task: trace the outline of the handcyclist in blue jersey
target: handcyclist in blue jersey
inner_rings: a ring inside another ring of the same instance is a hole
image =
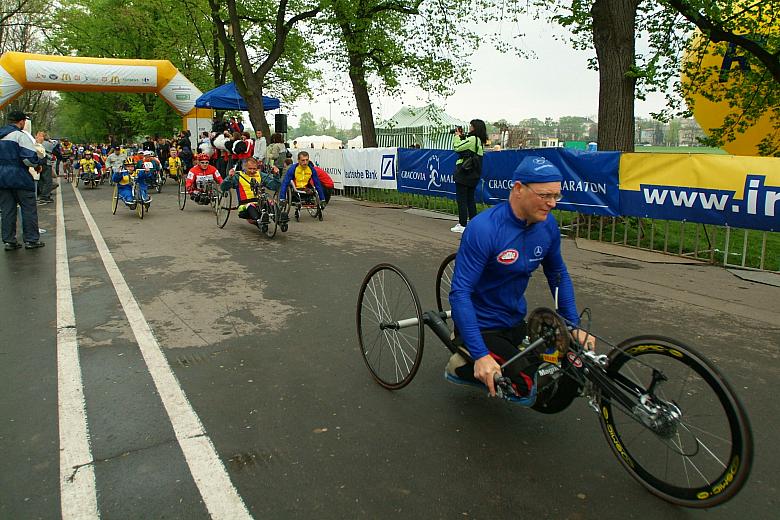
[[[514,172],[508,201],[497,205],[479,214],[466,228],[457,256],[449,299],[457,332],[456,343],[466,347],[474,363],[469,363],[463,355],[453,354],[444,375],[451,382],[466,384],[484,383],[495,396],[494,374],[502,375],[500,365],[517,353],[526,333],[525,317],[527,310],[524,294],[533,271],[541,264],[551,290],[557,296],[558,312],[574,326],[579,323],[572,282],[561,254],[560,235],[555,218],[550,212],[561,198],[561,174],[557,167],[543,157],[526,156]],[[535,399],[535,377],[536,364],[523,358],[512,364],[508,376],[520,398],[514,399],[521,404],[532,404]],[[575,329],[574,336],[589,348],[594,348],[594,338],[581,329]]]

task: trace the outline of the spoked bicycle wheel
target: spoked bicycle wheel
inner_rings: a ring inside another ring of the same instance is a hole
[[[179,179],[178,188],[178,206],[180,210],[184,210],[187,200],[187,196],[185,178],[182,174]]]
[[[424,326],[420,302],[415,290],[404,273],[392,264],[379,264],[371,269],[362,282],[358,298],[356,316],[358,338],[363,359],[375,380],[382,386],[391,390],[397,390],[407,385],[417,373],[422,357],[424,342]]]
[[[278,206],[273,199],[266,199],[265,204],[267,222],[262,223],[263,232],[265,233],[268,238],[273,238],[277,231],[279,216],[279,210]]]
[[[436,296],[437,308],[440,312],[450,310],[449,299],[449,294],[454,273],[456,253],[452,253],[443,260],[438,270],[436,278]]]
[[[118,195],[118,185],[114,183],[114,186],[112,198],[112,214],[116,214],[117,209],[118,205],[119,196]]]
[[[696,508],[709,508],[728,501],[743,487],[751,470],[753,454],[753,440],[748,418],[739,400],[718,370],[692,349],[668,338],[656,337],[637,337],[625,341],[610,353],[607,372],[620,386],[640,388],[647,394],[630,409],[602,394],[600,402],[600,417],[603,431],[613,451],[624,467],[637,481],[655,495],[674,504]]]
[[[220,191],[216,214],[217,224],[219,228],[224,228],[229,218],[230,212],[232,208],[232,190],[230,189],[224,192]]]

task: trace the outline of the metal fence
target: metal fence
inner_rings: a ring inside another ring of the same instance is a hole
[[[780,233],[733,228],[728,226],[707,225],[681,221],[664,221],[633,217],[602,217],[566,211],[554,210],[563,234],[575,238],[582,238],[654,252],[691,258],[722,266],[780,273]],[[441,212],[452,215],[458,214],[455,201],[440,197],[432,197],[403,193],[393,190],[353,187],[348,187],[336,193],[356,199],[393,204]]]

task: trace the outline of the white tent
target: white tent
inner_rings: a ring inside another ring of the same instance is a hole
[[[314,135],[310,136],[303,136],[293,139],[294,142],[297,142],[297,148],[300,149],[312,148],[317,149],[338,149],[342,146],[342,141],[334,137],[323,135]]]
[[[363,148],[363,140],[362,135],[360,135],[348,141],[347,141],[346,149],[359,148]]]

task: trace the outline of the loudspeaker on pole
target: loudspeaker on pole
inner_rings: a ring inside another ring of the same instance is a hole
[[[274,126],[275,128],[275,132],[285,134],[287,133],[287,114],[275,114],[275,121]]]

